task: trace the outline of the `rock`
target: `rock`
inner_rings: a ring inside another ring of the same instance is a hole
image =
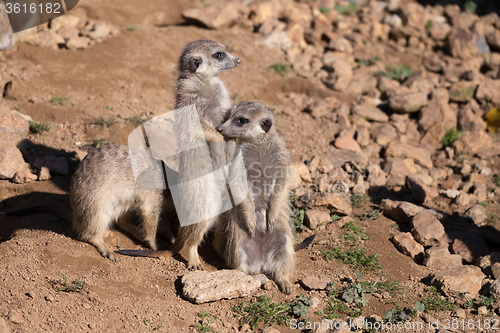
[[[183,288],[183,295],[192,302],[197,304],[224,299],[229,299],[249,296],[261,286],[261,282],[251,276],[236,270],[222,270],[213,272],[199,271],[195,271],[184,275],[181,280]]]
[[[284,50],[289,49],[293,46],[293,42],[290,40],[285,32],[281,30],[274,30],[272,33],[255,42],[256,46],[262,46],[268,49],[279,49]]]
[[[465,318],[466,316],[465,310],[460,308],[456,310],[451,313],[452,318],[453,317],[460,318]]]
[[[389,121],[389,116],[385,113],[379,109],[375,107],[364,105],[355,105],[352,109],[352,113],[360,116],[369,121],[381,122],[384,123]]]
[[[480,227],[485,225],[486,216],[485,209],[483,206],[479,205],[475,205],[471,207],[465,212],[464,216],[472,220],[476,225]]]
[[[445,233],[444,227],[439,221],[431,212],[425,210],[415,215],[412,219],[412,233],[415,239],[420,243],[425,246],[435,246],[439,245]]]
[[[7,324],[3,318],[1,316],[0,319],[0,333],[9,333],[10,331],[10,330],[7,325]]]
[[[49,156],[45,156],[40,158],[36,158],[33,164],[33,165],[37,168],[47,167],[52,172],[64,175],[69,175],[67,160],[63,157]]]
[[[462,265],[462,256],[455,254],[450,254],[447,248],[441,247],[431,247],[425,251],[423,264],[426,266],[436,268],[460,266]]]
[[[453,56],[463,59],[468,59],[478,54],[478,51],[475,44],[475,39],[473,34],[466,30],[461,28],[454,28],[450,33],[448,37],[448,41],[450,46],[451,52]]]
[[[408,185],[410,188],[412,197],[416,202],[421,203],[425,202],[430,201],[439,196],[439,193],[434,189],[424,184],[419,178],[413,177],[408,177]]]
[[[480,35],[479,34],[476,38],[475,44],[479,54],[487,54],[491,53],[491,50],[487,42],[486,38]]]
[[[252,21],[255,25],[261,24],[267,21],[271,21],[279,18],[283,13],[283,5],[281,2],[271,1],[261,1],[257,2],[253,2],[250,8],[250,17]]]
[[[404,186],[406,183],[406,178],[410,175],[417,173],[413,159],[391,158],[387,158],[385,162],[382,170],[388,174],[387,179],[387,186]]]
[[[472,298],[476,297],[482,285],[482,282],[485,276],[481,271],[481,269],[475,266],[456,266],[438,272],[433,275],[431,282],[431,284],[441,289],[445,295],[458,297],[461,294],[466,294]]]
[[[291,189],[295,189],[301,186],[302,182],[302,179],[300,175],[300,170],[303,166],[304,167],[308,168],[302,163],[298,163],[290,166],[290,175]]]
[[[496,52],[500,52],[500,32],[497,30],[495,30],[490,33],[486,34],[486,40],[491,49]]]
[[[15,310],[11,310],[9,313],[9,320],[14,323],[16,324],[20,324],[24,322],[24,318],[23,317],[19,312]]]
[[[474,94],[476,88],[476,84],[466,81],[460,81],[453,84],[450,88],[449,97],[452,102],[463,103],[469,102],[472,98]]]
[[[410,158],[423,167],[430,169],[433,167],[430,151],[424,148],[420,148],[411,146],[406,144],[395,142],[391,142],[388,146],[385,153],[385,157],[404,158]]]
[[[461,134],[458,140],[453,143],[453,147],[457,153],[463,153],[471,155],[474,155],[479,152],[492,146],[493,146],[493,141],[491,137],[487,133],[483,131],[466,131]]]
[[[500,262],[495,262],[492,266],[492,274],[494,278],[498,279],[500,276]]]
[[[331,282],[331,281],[327,276],[319,274],[320,275],[312,275],[305,278],[301,280],[302,284],[309,289],[314,290],[322,290],[326,288],[327,284]]]
[[[417,215],[418,213],[422,212],[426,209],[408,202],[400,201],[395,201],[388,199],[384,199],[381,204],[382,210],[384,215],[393,220],[400,223],[410,223],[413,217]]]
[[[113,27],[113,26],[105,22],[99,22],[94,25],[93,29],[89,31],[88,35],[91,39],[97,41],[95,42],[100,42],[107,38],[111,33],[112,35]]]
[[[315,119],[317,119],[325,115],[330,114],[332,113],[334,109],[338,107],[341,103],[334,97],[326,97],[328,98],[323,98],[314,100],[307,108],[310,112],[311,116]]]
[[[390,97],[389,102],[389,106],[393,111],[401,113],[410,113],[415,112],[419,110],[423,107],[427,105],[428,101],[427,100],[427,94],[422,92],[413,92],[409,93],[401,94]]]
[[[479,116],[472,111],[470,107],[464,107],[459,111],[458,118],[458,126],[461,130],[470,131],[485,131],[487,126],[485,121]]]
[[[452,189],[448,189],[444,191],[443,190],[443,194],[447,197],[451,199],[455,199],[461,194],[460,191]]]
[[[347,88],[353,77],[353,72],[351,64],[344,60],[336,59],[330,62],[326,60],[327,54],[325,54],[323,62],[326,67],[331,67],[332,71],[327,78],[327,79],[322,82],[328,87],[335,90],[340,91],[345,91]]]
[[[305,223],[308,228],[312,229],[316,229],[319,225],[328,223],[330,220],[330,215],[328,212],[319,210],[309,209],[305,211]]]
[[[489,251],[487,246],[483,238],[479,232],[474,230],[464,233],[458,238],[454,240],[451,248],[453,253],[458,254],[462,257],[464,261],[470,264],[475,263],[480,257],[488,255]]]
[[[356,139],[358,143],[361,147],[365,147],[371,144],[370,136],[370,132],[369,129],[365,126],[360,125],[360,126],[357,127],[356,134]]]
[[[475,264],[476,266],[481,267],[481,268],[485,274],[489,275],[493,275],[492,268],[492,266],[496,264],[500,264],[500,252],[493,251],[488,255],[483,256],[478,259]],[[495,278],[497,277],[496,275]]]
[[[441,41],[447,39],[448,36],[451,30],[451,26],[449,24],[445,23],[440,24],[438,23],[439,24],[434,24],[429,30],[430,36],[435,40]]]
[[[48,180],[51,178],[50,171],[47,167],[42,167],[39,172],[38,179],[39,181],[43,181]]]
[[[397,133],[395,129],[391,124],[385,123],[377,126],[373,127],[371,134],[375,141],[376,142],[382,146],[389,144],[389,143],[397,138]]]
[[[497,302],[500,301],[500,278],[496,278],[496,279],[490,286],[490,294]]]
[[[265,327],[262,331],[262,333],[279,333],[281,332],[276,329],[271,327]]]
[[[351,215],[352,211],[351,201],[346,193],[328,193],[316,192],[312,194],[307,193],[298,198],[294,205],[298,208],[311,208],[318,207],[325,208],[332,214]]]
[[[30,171],[26,169],[26,170],[16,172],[11,180],[13,182],[18,184],[22,184],[37,180],[38,177],[30,172]]]
[[[401,233],[393,237],[393,241],[396,247],[400,251],[404,254],[409,256],[416,261],[421,261],[423,255],[424,249],[422,245],[415,241],[411,233],[405,232],[407,233]]]
[[[28,169],[28,164],[25,162],[21,153],[16,146],[8,142],[0,143],[0,179],[9,179],[13,178],[17,171],[21,172]]]
[[[377,79],[370,74],[360,73],[356,73],[353,77],[348,86],[345,92],[354,96],[363,95],[368,93],[376,88],[377,84]]]
[[[436,73],[441,73],[443,70],[443,64],[438,57],[424,57],[423,62],[423,64],[428,71]]]
[[[29,132],[29,124],[27,120],[17,111],[13,110],[14,111],[0,111],[0,136],[7,138],[21,138],[26,136]]]
[[[341,136],[336,139],[334,144],[336,148],[341,149],[343,149],[357,151],[361,152],[362,150],[357,141],[353,138],[349,136]]]
[[[13,79],[15,80],[10,81],[5,84],[5,89],[3,93],[3,97],[7,100],[15,100],[20,101],[25,100],[29,98],[31,89],[30,88],[26,82],[21,80],[17,80]]]
[[[214,5],[209,7],[188,9],[182,12],[182,16],[187,19],[199,22],[208,28],[213,29],[218,29],[222,27],[227,26],[232,22],[238,19],[240,15],[241,4],[237,1],[227,1],[229,2]]]
[[[80,19],[76,16],[69,14],[65,14],[65,15],[57,17],[57,18],[51,21],[51,30],[57,31],[58,30],[64,27],[65,28],[73,28],[77,27],[80,21]]]
[[[66,43],[66,47],[67,45],[68,49],[75,50],[79,50],[84,49],[88,47],[91,41],[91,39],[87,37],[83,36],[84,37],[71,37]]]

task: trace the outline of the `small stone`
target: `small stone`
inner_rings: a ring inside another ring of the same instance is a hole
[[[11,180],[13,182],[18,184],[22,184],[31,182],[37,180],[38,177],[30,172],[29,170],[22,170],[24,171],[20,171],[16,172]]]
[[[351,201],[346,193],[328,193],[316,192],[312,194],[307,193],[297,199],[294,205],[298,208],[309,208],[320,207],[325,208],[332,214],[351,215],[352,211]]]
[[[24,322],[24,318],[23,317],[19,312],[15,310],[11,310],[8,316],[10,321],[16,324],[20,324]]]
[[[326,288],[327,284],[331,282],[331,281],[327,276],[319,274],[320,275],[312,275],[305,278],[301,280],[302,284],[306,287],[312,290],[322,290]]]
[[[7,324],[4,319],[0,317],[0,333],[9,333],[10,331],[10,330],[7,325]]]
[[[413,217],[425,210],[425,208],[418,206],[408,202],[400,201],[395,201],[388,199],[383,199],[381,205],[384,215],[397,222],[402,223],[410,223]]]
[[[28,164],[25,162],[21,153],[14,144],[8,142],[0,143],[0,179],[9,179],[13,178],[16,172],[26,170],[28,169]]]
[[[38,179],[39,181],[43,181],[48,180],[51,178],[50,171],[47,167],[42,167],[39,172]]]
[[[349,136],[341,136],[336,139],[334,144],[336,148],[341,149],[356,151],[357,151],[361,152],[362,150],[357,141],[353,138]]]
[[[500,52],[500,33],[498,30],[494,30],[494,31],[485,35],[487,42],[493,51],[498,52]]]
[[[491,51],[486,39],[486,38],[480,35],[479,35],[477,36],[476,37],[476,47],[477,49],[479,54],[487,54],[491,53]]]
[[[409,158],[414,159],[415,162],[424,167],[429,169],[433,167],[431,156],[431,152],[424,148],[414,147],[403,143],[395,142],[391,142],[388,146],[385,153],[385,157],[405,158]]]
[[[449,252],[447,248],[439,247],[432,247],[425,251],[423,264],[429,267],[440,268],[445,267],[462,266],[462,258],[460,255],[452,254]]]
[[[262,288],[265,290],[271,290],[273,287],[273,283],[272,281],[268,281],[266,282],[262,285]]]
[[[453,253],[458,254],[462,257],[464,261],[471,264],[476,262],[480,257],[490,254],[488,248],[483,238],[479,232],[475,230],[473,230],[462,234],[461,236],[453,241],[452,248]]]
[[[408,177],[408,184],[410,188],[413,199],[418,203],[422,203],[430,201],[439,196],[439,193],[434,189],[429,186],[425,185],[419,178],[413,177]]]
[[[80,19],[76,16],[68,14],[59,17],[51,22],[51,30],[55,30],[56,31],[64,27],[65,28],[73,28],[77,27],[80,21]]]
[[[265,327],[262,332],[263,333],[279,333],[281,332],[276,329],[271,327]]]
[[[45,300],[49,302],[54,302],[55,300],[55,299],[52,295],[48,294],[50,295],[45,296]]]
[[[105,22],[98,22],[90,32],[89,30],[88,36],[92,39],[98,42],[102,41],[106,38],[112,33],[113,28],[114,27],[109,24]]]
[[[29,124],[27,120],[18,112],[14,110],[15,111],[0,111],[0,134],[7,136],[18,137],[24,137],[28,134],[29,130]]]
[[[485,276],[481,271],[481,269],[475,266],[465,265],[467,266],[457,266],[439,271],[432,276],[431,284],[441,289],[446,296],[453,296],[457,297],[461,294],[467,294],[468,296],[473,298],[477,296],[482,286],[482,282]]]
[[[478,51],[475,44],[475,39],[473,34],[466,30],[461,28],[454,28],[451,32],[448,37],[448,41],[450,46],[452,55],[459,58],[464,59],[468,59],[478,54]]]
[[[389,107],[394,111],[402,113],[410,113],[415,112],[419,110],[423,107],[427,105],[428,101],[427,98],[427,94],[422,92],[413,92],[409,93],[397,95],[392,96],[389,100]]]
[[[500,278],[496,278],[495,281],[492,282],[490,286],[490,294],[496,301],[500,301]]]
[[[455,199],[461,194],[459,190],[449,189],[442,192],[445,196],[451,199]]]
[[[240,15],[240,10],[241,6],[238,1],[230,1],[223,4],[217,4],[209,7],[188,9],[182,12],[182,16],[187,19],[199,22],[208,28],[213,29],[218,29],[222,27],[227,26],[232,22],[238,19]]]
[[[259,275],[255,275],[254,278],[258,280],[263,284],[269,281],[270,281],[268,277],[263,274],[257,274]]]
[[[88,47],[91,41],[92,40],[88,37],[82,36],[84,37],[73,37],[69,39],[66,43],[66,46],[70,49],[75,50],[79,50],[84,49]]]
[[[497,279],[500,278],[500,262],[496,262],[491,266],[492,268],[492,273],[493,277]]]
[[[424,251],[424,247],[420,244],[416,242],[411,233],[401,233],[394,236],[393,241],[396,247],[404,254],[409,256],[416,261],[420,261]]]
[[[490,148],[493,144],[493,139],[484,131],[464,131],[458,140],[453,143],[453,147],[457,153],[463,153],[473,155],[480,151],[484,149]]]
[[[486,306],[482,306],[477,309],[479,310],[477,310],[479,315],[487,315],[489,311],[488,310]]]
[[[84,309],[91,309],[92,307],[92,305],[88,303],[83,303],[82,306]]]
[[[465,310],[460,308],[456,310],[451,313],[452,318],[453,317],[460,318],[465,318],[466,316]]]
[[[389,116],[385,113],[379,109],[375,107],[364,105],[355,105],[352,109],[352,113],[360,116],[364,118],[369,121],[382,122],[388,122],[389,120]]]
[[[305,223],[308,228],[312,229],[316,229],[319,225],[328,223],[330,220],[330,214],[326,211],[317,210],[311,209],[309,209],[305,211]]]
[[[373,128],[371,134],[373,138],[374,138],[376,143],[381,144],[379,145],[384,146],[388,144],[397,138],[397,132],[394,127],[390,124],[386,123],[380,125]]]
[[[406,178],[411,175],[415,175],[417,171],[413,159],[391,158],[387,158],[383,167],[383,171],[388,174],[387,181],[387,186],[404,186],[406,183]]]
[[[413,217],[412,222],[412,233],[416,240],[420,243],[425,246],[435,246],[439,244],[445,233],[444,227],[434,215],[428,211],[424,210]]]
[[[192,302],[198,304],[223,299],[228,299],[249,296],[261,286],[261,282],[251,276],[236,270],[221,270],[213,272],[197,271],[188,273],[183,276],[181,280],[183,288],[183,295]]]
[[[13,80],[5,83],[5,88],[3,93],[3,97],[7,100],[14,100],[18,101],[27,100],[30,96],[30,89],[26,81],[18,80]]]
[[[68,165],[66,159],[63,157],[49,156],[45,156],[40,158],[36,158],[33,164],[36,168],[48,167],[47,168],[52,172],[64,175],[68,175],[69,174]]]
[[[366,94],[375,89],[377,85],[377,79],[370,74],[360,73],[355,73],[353,77],[348,86],[345,92],[351,95],[356,96]]]
[[[472,220],[476,225],[480,227],[485,225],[486,216],[485,209],[483,206],[479,205],[475,205],[471,207],[465,212],[464,216]]]
[[[240,330],[241,333],[245,333],[249,332],[247,333],[251,332],[251,328],[249,324],[246,324],[242,325],[242,326]]]
[[[449,95],[450,101],[460,103],[464,103],[468,102],[472,99],[476,86],[474,83],[465,81],[460,81],[458,82],[453,84],[450,88]]]
[[[346,61],[340,59],[336,59],[331,62],[325,59],[327,55],[326,53],[323,61],[323,62],[326,67],[330,67],[332,69],[332,73],[323,82],[326,86],[332,89],[339,91],[345,91],[347,88],[353,77],[353,73],[352,66]]]

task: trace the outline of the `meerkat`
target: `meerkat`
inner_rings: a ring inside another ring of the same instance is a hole
[[[188,44],[183,51],[179,61],[179,76],[176,86],[176,99],[174,125],[180,155],[178,185],[179,205],[177,211],[181,227],[171,251],[174,255],[187,247],[188,269],[203,269],[198,254],[198,248],[206,233],[224,218],[223,212],[231,209],[232,202],[223,199],[223,192],[227,189],[224,169],[227,160],[226,156],[231,156],[231,148],[228,149],[223,136],[215,129],[223,123],[231,106],[229,94],[222,81],[216,75],[221,72],[234,68],[240,64],[240,60],[229,53],[223,45],[211,40],[201,39]],[[252,201],[247,196],[240,205],[244,207],[241,211],[244,217],[247,232],[253,234],[255,227],[255,216]]]
[[[273,279],[284,293],[289,294],[293,292],[294,286],[289,280],[294,271],[295,255],[292,233],[290,223],[290,174],[289,170],[290,162],[289,155],[285,145],[275,130],[273,114],[262,104],[250,102],[242,102],[232,109],[228,120],[218,127],[218,131],[225,137],[236,141],[243,158],[247,176],[247,180],[255,210],[256,220],[254,237],[249,237],[245,231],[243,218],[236,208],[230,211],[226,224],[216,229],[213,245],[229,267],[240,270],[248,274],[265,273]],[[305,247],[301,244],[298,249]]]
[[[70,186],[70,198],[71,210],[61,206],[53,205],[43,205],[12,212],[6,212],[6,216],[12,216],[39,213],[54,213],[71,222],[74,230],[78,238],[95,246],[102,256],[111,260],[116,261],[110,246],[104,242],[105,233],[115,221],[119,228],[131,234],[139,240],[146,241],[151,249],[157,250],[158,246],[156,238],[159,217],[162,211],[169,213],[170,217],[174,216],[175,212],[169,190],[149,189],[159,187],[154,185],[164,182],[161,163],[142,151],[119,145],[105,145],[90,152],[82,161],[73,174]],[[136,227],[130,220],[135,212],[141,219],[141,228]],[[165,230],[169,239],[172,243],[175,238],[167,226]],[[143,171],[135,178],[133,173],[132,163],[135,171]],[[139,181],[143,186],[138,186]]]

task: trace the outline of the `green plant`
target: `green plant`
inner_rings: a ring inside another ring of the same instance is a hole
[[[340,237],[346,245],[358,245],[360,240],[366,240],[369,238],[364,234],[364,229],[353,222],[350,222],[346,224],[341,228],[346,230],[345,234]]]
[[[60,105],[65,106],[69,103],[73,106],[74,104],[70,102],[70,97],[63,98],[59,96],[57,96],[53,98],[52,97],[51,102],[52,102],[54,106]]]
[[[405,308],[399,306],[394,309],[391,309],[387,311],[384,317],[384,321],[394,323],[404,322],[416,316],[417,311],[423,312],[422,311],[424,310],[425,306],[421,303],[418,301],[416,301],[412,310]]]
[[[162,325],[154,326],[153,325],[151,320],[149,319],[144,319],[143,322],[146,326],[148,326],[150,332],[156,331],[163,327]]]
[[[473,13],[475,13],[477,8],[477,4],[473,1],[468,0],[468,1],[465,2],[464,7],[467,10]]]
[[[458,140],[462,132],[461,130],[456,130],[458,129],[450,128],[452,129],[447,130],[444,136],[441,140],[441,141],[445,147],[451,146],[454,142]]]
[[[136,24],[132,25],[126,25],[125,28],[127,31],[135,31],[139,29],[138,25]]]
[[[47,123],[47,124],[40,123],[36,123],[32,121],[29,121],[29,129],[31,133],[41,134],[46,131],[50,131],[51,127],[51,125]]]
[[[63,280],[63,282],[57,281],[55,284],[59,286],[55,288],[56,293],[61,291],[64,292],[77,292],[83,289],[85,282],[81,281],[82,280],[77,279],[71,282],[71,283],[67,282],[67,278],[65,274],[61,274],[61,276]]]
[[[133,117],[125,118],[125,122],[126,124],[130,124],[134,126],[138,126],[149,120],[140,118],[138,115],[136,115]]]
[[[115,118],[111,117],[107,118],[109,119],[102,118],[104,117],[100,117],[94,120],[89,124],[101,126],[100,127],[99,129],[103,131],[104,127],[108,128],[114,124],[120,122],[113,119]]]
[[[292,190],[291,193],[290,198],[290,202],[293,206],[294,205],[297,199],[297,195],[296,190]]]
[[[367,60],[364,59],[358,60],[358,63],[363,66],[369,66],[374,64],[381,59],[377,57],[373,57]]]
[[[500,216],[499,216],[495,214],[490,214],[485,220],[486,223],[489,223],[494,221],[500,218]]]
[[[334,214],[330,216],[330,220],[331,222],[340,220],[342,218],[339,216],[340,215]]]
[[[430,19],[426,22],[425,27],[425,29],[428,30],[432,28],[433,28],[434,24],[432,19]]]
[[[217,320],[217,316],[209,313],[205,311],[198,312],[198,316],[202,319],[198,322],[190,326],[196,328],[198,332],[206,332],[213,331],[213,328],[210,326]]]
[[[114,111],[114,107],[108,106],[105,107],[107,111],[108,110]]]
[[[357,208],[363,207],[362,206],[362,204],[368,200],[367,196],[362,194],[352,194],[350,197],[352,207]]]
[[[325,6],[321,6],[317,8],[319,9],[318,10],[325,14],[328,14],[330,12],[330,8],[329,8]]]
[[[488,203],[484,202],[479,202],[477,203],[485,208],[489,207],[488,206]]]
[[[337,247],[332,250],[322,251],[320,254],[327,260],[333,260],[333,259],[342,261],[346,264],[353,268],[361,268],[361,271],[380,269],[382,267],[378,261],[378,254],[374,254],[369,256],[364,249],[357,249],[342,251],[343,247]]]
[[[397,67],[391,66],[393,65],[386,66],[386,71],[378,71],[373,74],[376,76],[384,76],[391,79],[398,81],[402,81],[409,77],[411,75],[412,71],[411,67],[406,65],[402,63],[400,63]]]
[[[353,1],[351,1],[348,5],[347,9],[351,12],[356,12],[357,10],[357,3]]]
[[[264,326],[271,326],[275,324],[282,325],[288,325],[291,319],[294,318],[303,319],[310,322],[310,318],[307,318],[308,310],[312,303],[311,299],[302,294],[292,301],[286,301],[282,304],[272,302],[272,299],[264,295],[260,296],[254,301],[248,303],[248,306],[245,301],[232,308],[235,313],[235,317],[240,317],[240,324],[249,324],[254,330],[261,321]]]
[[[421,301],[425,307],[425,311],[427,312],[431,310],[438,312],[443,311],[453,310],[457,307],[453,301],[449,301],[444,298],[439,290],[436,287],[432,286],[429,289],[433,295],[426,298]]]
[[[286,76],[288,72],[292,67],[291,65],[287,65],[280,62],[270,66],[269,69],[273,69],[276,73],[282,76]]]
[[[92,150],[98,148],[102,145],[109,145],[110,143],[105,139],[90,139],[86,141],[88,142],[88,144],[85,144],[82,148],[85,150]]]
[[[496,177],[497,187],[500,187],[500,175],[497,175]]]
[[[291,226],[293,235],[295,236],[306,228],[304,224],[305,212],[304,210],[300,209],[293,209],[291,212]]]

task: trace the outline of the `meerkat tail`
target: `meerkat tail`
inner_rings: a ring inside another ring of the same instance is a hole
[[[313,235],[307,238],[302,242],[294,245],[294,251],[296,252],[303,249],[307,248],[313,241],[315,238],[316,234],[313,234]]]
[[[114,253],[116,253],[127,256],[138,257],[160,258],[163,257],[170,257],[172,256],[172,252],[167,250],[162,251],[146,250],[129,250],[125,249],[123,250],[115,250]]]

